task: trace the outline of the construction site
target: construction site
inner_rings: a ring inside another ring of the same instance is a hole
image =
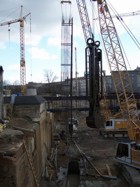
[[[84,76],[78,76],[77,63],[77,48],[73,46],[74,40],[74,31],[73,29],[74,19],[71,13],[71,4],[74,2],[67,0],[61,0],[60,5],[62,10],[61,31],[61,81],[44,83],[26,82],[26,69],[25,50],[24,23],[26,19],[32,13],[23,14],[23,4],[21,7],[20,17],[16,19],[3,22],[0,23],[1,27],[8,25],[19,23],[20,29],[20,84],[4,86],[3,81],[4,70],[2,64],[0,66],[0,187],[140,187],[140,67],[138,66],[133,70],[128,70],[125,57],[110,8],[107,0],[93,0],[89,2],[98,8],[98,17],[95,18],[99,23],[102,40],[104,47],[105,55],[100,44],[102,42],[96,40],[90,21],[87,5],[88,2],[84,0],[76,0],[77,8],[85,41],[85,67]],[[105,70],[103,70],[103,56],[106,55],[110,70],[110,75],[106,75]],[[115,17],[119,20],[123,22],[122,16],[133,16],[138,14],[138,12],[133,12],[120,15],[116,13]],[[140,50],[140,45],[136,38],[133,35],[133,40]],[[75,75],[73,75],[73,67],[75,64]]]

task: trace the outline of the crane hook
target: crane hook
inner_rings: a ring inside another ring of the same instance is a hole
[[[11,28],[10,30],[10,25],[7,26],[9,26],[8,30],[9,38],[9,42],[10,40],[10,34]]]

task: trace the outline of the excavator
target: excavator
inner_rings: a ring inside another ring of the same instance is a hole
[[[126,122],[126,126],[128,133],[129,140],[118,143],[116,154],[116,161],[134,168],[140,169],[140,122],[138,114],[137,105],[136,100],[134,95],[131,80],[127,68],[125,60],[118,35],[108,6],[106,0],[91,0],[97,2],[98,15],[101,35],[109,65],[112,78],[120,110],[122,117]],[[97,55],[99,47],[99,42],[94,42],[94,37],[91,37],[86,40],[88,45],[86,49],[86,70],[89,63],[89,80],[87,83],[87,87],[89,84],[89,89],[87,88],[90,92],[89,98],[90,108],[89,115],[87,118],[87,126],[92,128],[96,127],[95,116],[96,118],[96,112],[100,102],[102,98],[99,97],[100,93],[101,77],[99,71],[99,62],[102,62],[101,57],[101,51],[99,52],[99,56]],[[77,0],[77,3],[80,15],[83,30],[85,34],[89,33],[89,24],[88,20],[86,20],[88,16],[86,6],[85,0]],[[86,71],[86,75],[88,78],[88,71]]]

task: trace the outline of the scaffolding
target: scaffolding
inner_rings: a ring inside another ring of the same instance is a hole
[[[71,87],[71,80],[72,74],[71,76],[72,70],[72,44],[73,26],[73,20],[71,16],[71,1],[61,1],[62,13],[61,31],[61,80],[63,92],[67,97],[70,93]]]

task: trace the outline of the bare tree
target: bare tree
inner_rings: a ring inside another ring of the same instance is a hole
[[[8,80],[3,80],[3,86],[7,86],[10,85],[10,81]]]
[[[54,76],[54,72],[50,70],[44,70],[44,77],[46,82],[49,83],[55,82],[58,78],[55,74]]]
[[[20,84],[19,80],[16,80],[11,84],[16,85],[20,85]]]

